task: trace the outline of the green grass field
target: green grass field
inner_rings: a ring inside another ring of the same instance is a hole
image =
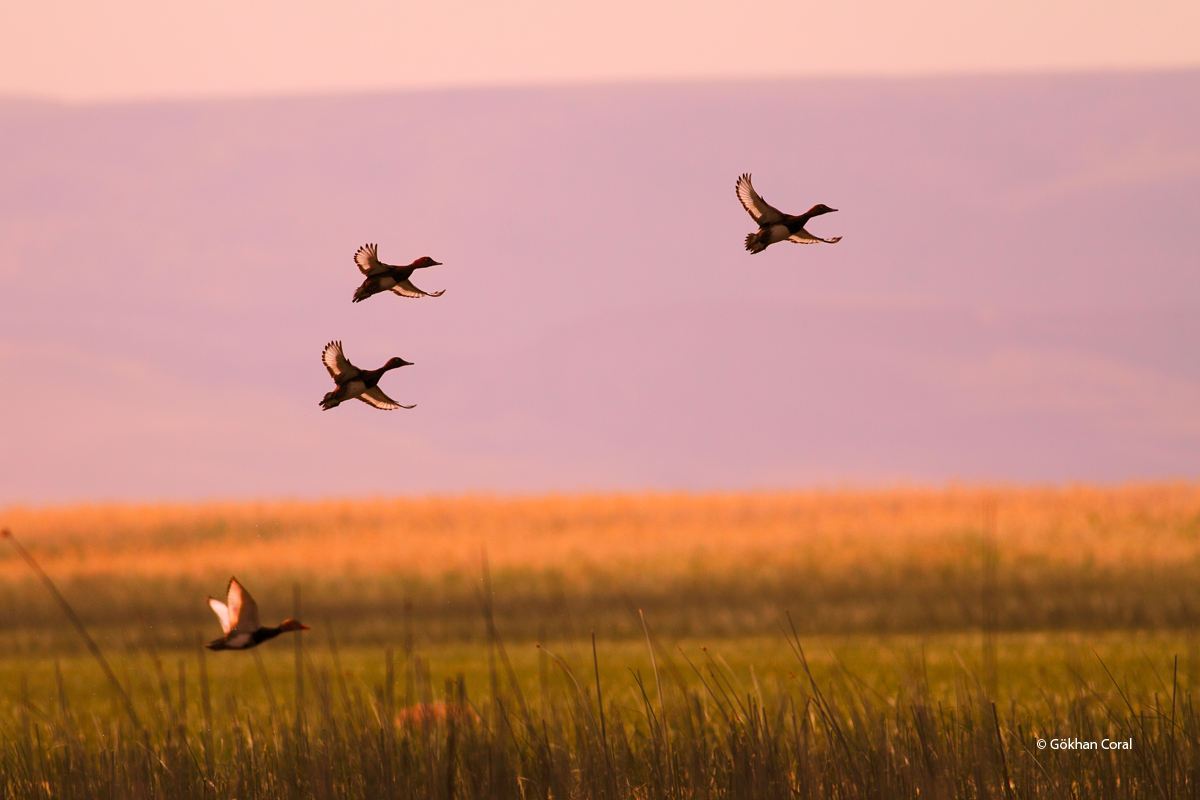
[[[0,752],[8,796],[286,797],[621,796],[641,797],[910,796],[920,789],[958,796],[1055,796],[1144,796],[1156,783],[1189,789],[1196,757],[1190,685],[1195,680],[1194,643],[1179,634],[1121,633],[1013,633],[997,636],[994,686],[988,687],[981,635],[807,637],[800,639],[808,671],[785,636],[669,641],[654,637],[654,660],[645,639],[598,640],[594,665],[590,639],[503,645],[509,665],[488,641],[432,644],[410,653],[361,645],[337,647],[326,637],[304,634],[302,686],[298,686],[295,641],[275,641],[249,653],[137,649],[109,653],[115,672],[133,699],[142,734],[131,723],[116,693],[88,653],[0,659],[0,716],[9,721]],[[1037,738],[1134,741],[1137,749],[1102,754],[1037,750]],[[450,702],[472,710],[459,716],[405,718],[403,709]],[[605,709],[604,732],[598,733],[597,680]],[[915,770],[916,756],[934,760]]]
[[[1122,690],[1143,702],[1168,692],[1173,682],[1188,690],[1199,680],[1196,641],[1183,632],[1006,633],[996,637],[996,700],[1036,708],[1049,697],[1065,697],[1084,685],[1105,698]],[[801,637],[801,642],[814,675],[822,685],[843,680],[882,696],[895,696],[919,673],[933,698],[953,704],[958,681],[983,681],[983,637],[977,633],[925,635]],[[462,679],[471,702],[487,703],[492,689],[486,641],[427,644],[406,657],[402,641],[393,646],[331,644],[327,635],[304,633],[305,674],[310,681],[324,673],[339,675],[355,690],[371,697],[383,685],[389,649],[397,676],[398,703],[410,705],[430,700],[445,701],[445,681]],[[655,637],[659,665],[693,689],[701,684],[692,666],[707,670],[715,664],[728,671],[735,684],[752,693],[755,683],[777,695],[805,682],[802,667],[784,634],[771,636],[674,640]],[[76,648],[68,654],[0,657],[0,716],[11,719],[21,705],[23,691],[38,714],[52,718],[61,703],[55,665],[61,673],[65,699],[74,713],[86,716],[113,714],[117,697],[91,655]],[[260,658],[278,705],[294,703],[295,653],[289,636],[247,653],[206,653],[206,667],[214,700],[224,707],[230,700],[249,713],[267,711],[270,698],[257,665]],[[192,690],[185,693],[191,717],[200,713],[196,690],[199,650],[132,646],[109,650],[107,657],[144,718],[153,719],[162,707],[161,666],[177,706],[180,672]],[[594,681],[590,638],[510,643],[504,646],[522,692],[529,698],[540,697],[539,649],[560,656],[575,673]],[[600,681],[612,698],[629,693],[634,673],[653,674],[645,639],[596,639]],[[565,688],[560,667],[549,670],[556,692]]]

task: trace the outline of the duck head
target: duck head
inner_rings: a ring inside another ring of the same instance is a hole
[[[388,370],[408,365],[412,365],[414,362],[408,362],[399,357],[393,357],[384,365],[383,369]]]
[[[439,265],[441,265],[441,262],[436,262],[432,257],[425,256],[413,262],[412,266],[415,268],[424,268]]]
[[[832,208],[824,204],[817,204],[810,209],[805,216],[812,217],[829,213],[835,212],[839,209]]]
[[[303,625],[299,621],[292,619],[287,619],[281,623],[280,628],[281,632],[286,632],[304,630],[310,630],[309,626]]]

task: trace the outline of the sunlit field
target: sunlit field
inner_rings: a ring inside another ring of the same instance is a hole
[[[852,491],[759,495],[555,497],[537,499],[461,498],[4,510],[2,518],[75,602],[88,624],[125,631],[152,629],[163,642],[192,641],[197,632],[216,630],[204,598],[222,593],[232,573],[256,596],[267,618],[290,616],[295,585],[300,585],[305,620],[320,625],[328,618],[345,641],[394,641],[411,602],[414,634],[436,641],[480,638],[479,594],[483,557],[490,565],[497,618],[505,637],[530,640],[549,635],[640,636],[635,610],[643,609],[662,634],[685,636],[772,634],[787,610],[802,633],[965,631],[982,625],[980,597],[985,561],[993,563],[996,624],[1000,629],[1053,630],[1185,627],[1200,608],[1200,486],[1180,484],[1110,488]],[[14,648],[73,646],[61,616],[12,549],[0,546],[0,604],[13,611],[0,617],[0,635],[20,637]],[[990,506],[996,520],[989,535],[983,522]]]
[[[1092,488],[911,489],[747,495],[425,499],[5,510],[0,517],[59,586],[105,654],[122,689],[114,688],[26,563],[0,541],[0,740],[0,797],[93,796],[198,797],[689,797],[1136,796],[1192,793],[1200,764],[1197,623],[1200,592],[1200,486],[1180,484]],[[222,594],[232,573],[257,597],[265,625],[296,615],[313,627],[246,652],[206,653],[197,644],[221,633],[205,596]],[[1130,750],[1094,752],[1038,750],[1037,741],[1064,738],[1129,742]]]

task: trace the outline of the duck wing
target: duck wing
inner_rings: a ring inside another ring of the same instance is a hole
[[[363,392],[357,397],[364,402],[378,409],[385,410],[393,410],[399,408],[403,408],[408,409],[415,408],[415,405],[403,405],[398,403],[390,398],[381,390],[376,386]]]
[[[386,271],[391,268],[389,265],[384,264],[378,260],[377,251],[377,244],[366,244],[358,249],[355,254],[354,259],[361,273],[369,277],[379,274]]]
[[[432,293],[425,292],[414,285],[410,280],[406,279],[398,282],[395,286],[391,288],[391,291],[402,296],[415,298],[428,296],[433,297],[441,296],[444,292],[443,290]]]
[[[789,241],[796,243],[825,243],[834,244],[841,240],[841,236],[831,238],[827,239],[815,236],[803,229],[787,238]]]
[[[322,355],[322,360],[332,378],[339,384],[343,383],[359,374],[360,370],[351,363],[344,355],[341,341],[332,341],[327,344]]]
[[[230,622],[229,610],[226,604],[217,599],[210,596],[208,600],[210,606],[218,617],[222,630],[225,635],[229,634],[232,628]]]
[[[781,221],[785,218],[781,212],[767,203],[754,189],[751,182],[751,175],[747,173],[742,175],[737,181],[736,190],[737,196],[746,210],[757,223],[764,227]]]
[[[250,633],[260,628],[257,603],[235,578],[231,578],[226,604],[228,608],[230,622],[232,626],[232,631]]]

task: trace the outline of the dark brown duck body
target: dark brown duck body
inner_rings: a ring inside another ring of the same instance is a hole
[[[360,248],[355,255],[355,263],[366,278],[354,293],[353,302],[359,302],[375,294],[386,291],[391,291],[402,296],[413,298],[442,296],[444,290],[428,293],[415,286],[411,281],[411,277],[415,270],[440,265],[440,263],[427,256],[418,259],[407,265],[401,266],[388,265],[378,260],[376,244],[368,244]]]
[[[251,648],[276,637],[286,632],[298,630],[308,630],[308,627],[290,619],[285,621],[276,627],[262,627],[250,633],[244,644],[240,642],[236,644],[229,644],[229,635],[205,644],[206,648],[213,650],[237,650]]]
[[[796,243],[823,243],[834,244],[843,237],[822,238],[809,233],[805,227],[812,218],[838,210],[823,204],[817,204],[801,215],[786,214],[771,206],[754,190],[749,173],[739,177],[736,188],[737,195],[746,210],[759,226],[759,230],[748,235],[745,240],[745,248],[753,254],[764,251],[769,245],[782,241],[790,241]]]
[[[254,647],[285,632],[310,629],[296,620],[289,619],[275,627],[263,627],[259,622],[257,603],[235,578],[231,576],[225,602],[209,597],[209,605],[219,619],[224,636],[205,645],[210,650],[242,650]]]
[[[335,382],[335,389],[327,393],[320,402],[322,409],[329,410],[350,399],[358,399],[376,408],[383,410],[393,410],[399,408],[412,409],[415,405],[405,406],[394,401],[379,389],[378,384],[383,374],[389,370],[413,364],[398,357],[393,357],[380,368],[373,370],[361,370],[353,365],[344,355],[341,342],[335,341],[327,344],[322,354],[322,361]]]

